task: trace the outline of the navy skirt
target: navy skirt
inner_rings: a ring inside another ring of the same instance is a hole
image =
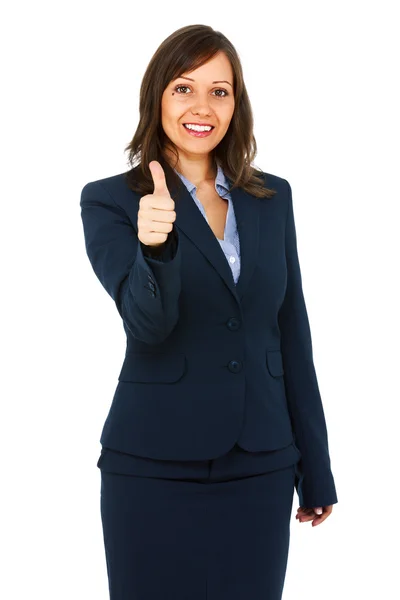
[[[236,445],[226,455],[215,459],[200,461],[163,461],[129,455],[103,448],[97,464],[101,471],[101,514],[109,587],[110,600],[281,600],[287,566],[296,468],[301,455],[294,444],[275,452],[248,452]]]

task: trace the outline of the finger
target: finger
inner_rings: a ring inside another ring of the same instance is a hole
[[[158,220],[157,221],[153,221],[145,223],[142,225],[141,229],[146,232],[151,233],[153,232],[158,233],[170,233],[173,227],[173,226],[170,222]]]
[[[332,512],[332,506],[326,506],[328,507],[324,507],[324,511],[323,514],[317,517],[313,520],[312,526],[315,526],[320,524],[328,518]]]
[[[158,161],[150,161],[149,166],[153,181],[154,185],[154,194],[166,195],[170,195],[168,190],[164,171],[161,165]]]
[[[300,508],[297,513],[300,516],[305,516],[314,515],[314,511],[312,509]]]
[[[307,508],[299,508],[298,511],[298,515],[297,513],[296,518],[298,518],[299,522],[304,522],[309,521],[315,518],[315,513],[313,509]]]
[[[316,515],[321,515],[325,512],[329,511],[330,513],[332,510],[332,506],[328,506],[324,507],[309,508],[299,507],[297,510],[298,515],[300,513],[309,515],[309,514],[313,515],[318,514]]]
[[[324,521],[327,518],[328,514],[324,514],[320,516],[316,517],[315,518],[315,513],[314,516],[309,516],[300,518],[299,521],[300,523],[312,521],[312,526],[314,526],[318,525]]]
[[[304,522],[311,521],[313,526],[319,525],[321,523],[332,513],[333,508],[332,504],[328,506],[320,507],[316,507],[316,509],[312,509],[308,508],[300,507],[297,509],[298,513],[295,518],[300,522]],[[322,508],[323,512],[321,515],[316,515],[315,511],[319,508]]]
[[[314,516],[310,515],[305,515],[307,516],[300,516],[299,518],[299,522],[304,523],[302,522],[307,522],[313,520],[314,517],[315,519],[315,514]]]
[[[325,521],[328,516],[328,514],[323,514],[323,515],[316,518],[312,521],[312,526],[314,527],[319,525],[324,521]]]
[[[157,219],[152,218],[154,214],[152,211],[151,204],[148,210],[142,209],[141,213],[138,217],[138,223],[142,225],[142,227],[146,227],[149,222],[152,224],[157,223],[167,223],[169,224],[174,222],[176,218],[176,214],[173,210],[161,209],[163,210],[158,209],[157,214]],[[172,198],[169,202],[173,202]]]
[[[313,519],[311,518],[315,518],[315,515],[312,515],[304,513],[300,513],[295,517],[300,521],[298,522],[303,522]]]

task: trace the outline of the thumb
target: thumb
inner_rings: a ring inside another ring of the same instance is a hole
[[[321,515],[323,511],[322,507],[318,507],[314,508],[314,510],[316,513],[317,514]]]
[[[154,194],[166,195],[170,196],[170,194],[167,185],[164,171],[161,165],[158,161],[150,161],[149,166],[150,170],[154,184]]]

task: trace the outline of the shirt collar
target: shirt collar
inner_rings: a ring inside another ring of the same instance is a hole
[[[215,161],[217,162],[217,173],[215,181],[215,187],[218,193],[217,185],[221,186],[227,191],[229,191],[229,185],[226,177],[225,176],[219,161]],[[186,186],[190,194],[196,186],[180,173],[175,169],[174,169],[177,174],[181,179]]]

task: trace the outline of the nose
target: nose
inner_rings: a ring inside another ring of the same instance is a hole
[[[193,103],[191,108],[192,114],[197,114],[203,116],[210,116],[212,113],[209,102],[210,102],[207,90],[202,93],[198,93],[195,99],[193,99]]]

